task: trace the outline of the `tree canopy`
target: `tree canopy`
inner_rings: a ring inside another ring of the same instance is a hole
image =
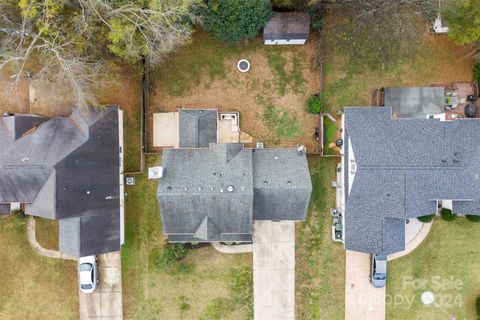
[[[449,29],[448,36],[456,42],[462,45],[467,44],[480,44],[480,0],[460,0],[458,1],[452,1],[444,10],[443,14],[448,23]]]
[[[208,32],[217,40],[230,41],[238,41],[247,38],[255,37],[260,29],[264,27],[273,14],[271,4],[269,0],[209,0],[207,9],[203,21],[203,25]]]
[[[112,53],[130,63],[136,63],[143,57],[147,57],[151,64],[158,64],[166,54],[182,44],[189,41],[194,25],[199,19],[203,6],[203,0],[151,0],[147,1],[133,0],[22,0],[18,1],[0,0],[0,71],[7,70],[13,74],[13,88],[26,73],[27,66],[33,69],[36,78],[44,78],[55,87],[68,88],[75,96],[77,105],[95,104],[93,89],[98,85],[99,77],[103,72],[105,58],[109,58]]]

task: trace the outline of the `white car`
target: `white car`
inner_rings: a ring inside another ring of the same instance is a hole
[[[96,288],[98,280],[97,264],[96,260],[96,256],[88,256],[84,257],[80,257],[78,261],[79,269],[79,274],[80,290],[84,293],[89,293],[93,292]]]

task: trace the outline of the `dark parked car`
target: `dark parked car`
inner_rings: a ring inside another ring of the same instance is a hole
[[[385,286],[386,285],[387,269],[387,257],[386,255],[376,254],[372,254],[371,257],[371,267],[370,280],[373,286],[377,288],[381,288]]]

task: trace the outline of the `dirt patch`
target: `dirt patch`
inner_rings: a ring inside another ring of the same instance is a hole
[[[241,130],[253,136],[254,141],[264,140],[267,144],[283,146],[295,146],[299,144],[305,144],[309,150],[316,149],[313,134],[316,124],[316,117],[306,112],[305,107],[307,99],[318,90],[319,80],[318,69],[313,65],[316,60],[318,44],[316,36],[312,36],[306,46],[298,46],[270,47],[259,45],[260,38],[251,40],[251,45],[256,49],[246,48],[233,56],[225,58],[223,62],[225,77],[220,77],[212,80],[207,69],[202,69],[203,74],[198,85],[193,83],[186,93],[180,96],[171,96],[168,92],[169,84],[165,83],[160,74],[150,98],[149,122],[149,128],[152,127],[152,112],[173,111],[180,107],[194,108],[217,108],[221,111],[236,111],[240,113],[240,124]],[[263,108],[269,105],[287,110],[302,123],[302,131],[300,137],[280,139],[274,137],[262,119]],[[285,61],[284,70],[289,82],[285,84],[269,61],[272,56],[279,56]],[[240,58],[247,58],[251,64],[251,70],[246,73],[240,73],[235,66]],[[152,145],[152,136],[151,131],[148,135],[150,149]],[[170,65],[169,70],[175,70],[174,66]],[[196,59],[193,57],[183,57],[187,59]],[[179,70],[184,67],[178,65]]]

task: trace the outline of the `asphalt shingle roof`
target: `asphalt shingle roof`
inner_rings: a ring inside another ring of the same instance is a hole
[[[354,156],[357,167],[353,182],[346,179],[345,191],[349,189],[351,183],[350,193],[346,195],[345,222],[345,244],[347,249],[364,252],[390,254],[404,249],[405,243],[404,227],[400,223],[405,224],[405,219],[436,213],[437,200],[453,200],[453,209],[459,213],[480,214],[480,185],[479,176],[480,146],[477,139],[480,134],[480,120],[474,119],[441,122],[436,119],[402,119],[392,120],[392,108],[345,108],[345,133],[353,151],[353,156],[346,151],[345,155],[347,163]]]
[[[311,183],[305,154],[297,154],[297,149],[283,149],[279,150],[259,149],[255,150],[244,148],[242,144],[210,144],[209,149],[174,149],[164,150],[162,162],[165,174],[159,181],[157,194],[164,231],[170,242],[211,241],[251,241],[252,219],[301,220],[305,218],[311,191]],[[264,186],[265,180],[269,181],[268,187]],[[293,182],[289,186],[288,181]]]
[[[208,148],[209,143],[217,143],[217,117],[218,113],[217,110],[206,109],[202,110],[184,109],[179,111],[179,144],[180,148]]]
[[[289,39],[291,40],[296,39],[307,39],[309,34],[309,30],[310,18],[309,14],[304,12],[276,12],[274,16],[269,20],[264,29],[263,36],[264,41],[266,40]]]
[[[119,177],[120,173],[118,115],[118,107],[108,107],[102,111],[91,108],[82,114],[76,107],[70,117],[58,117],[49,119],[42,117],[19,115],[0,118],[0,146],[3,151],[0,155],[0,202],[18,202],[25,203],[26,214],[60,220],[60,249],[64,248],[66,253],[77,256],[81,256],[99,253],[104,250],[117,251],[120,247],[120,229],[114,221],[120,219],[120,200]],[[80,228],[78,240],[74,235],[72,224],[76,219],[96,232],[88,234],[86,228]],[[92,219],[96,221],[95,225],[86,223]],[[115,238],[119,241],[106,241]],[[62,221],[67,218],[74,220]],[[105,219],[111,221],[106,224]],[[69,224],[70,228],[63,228]]]

